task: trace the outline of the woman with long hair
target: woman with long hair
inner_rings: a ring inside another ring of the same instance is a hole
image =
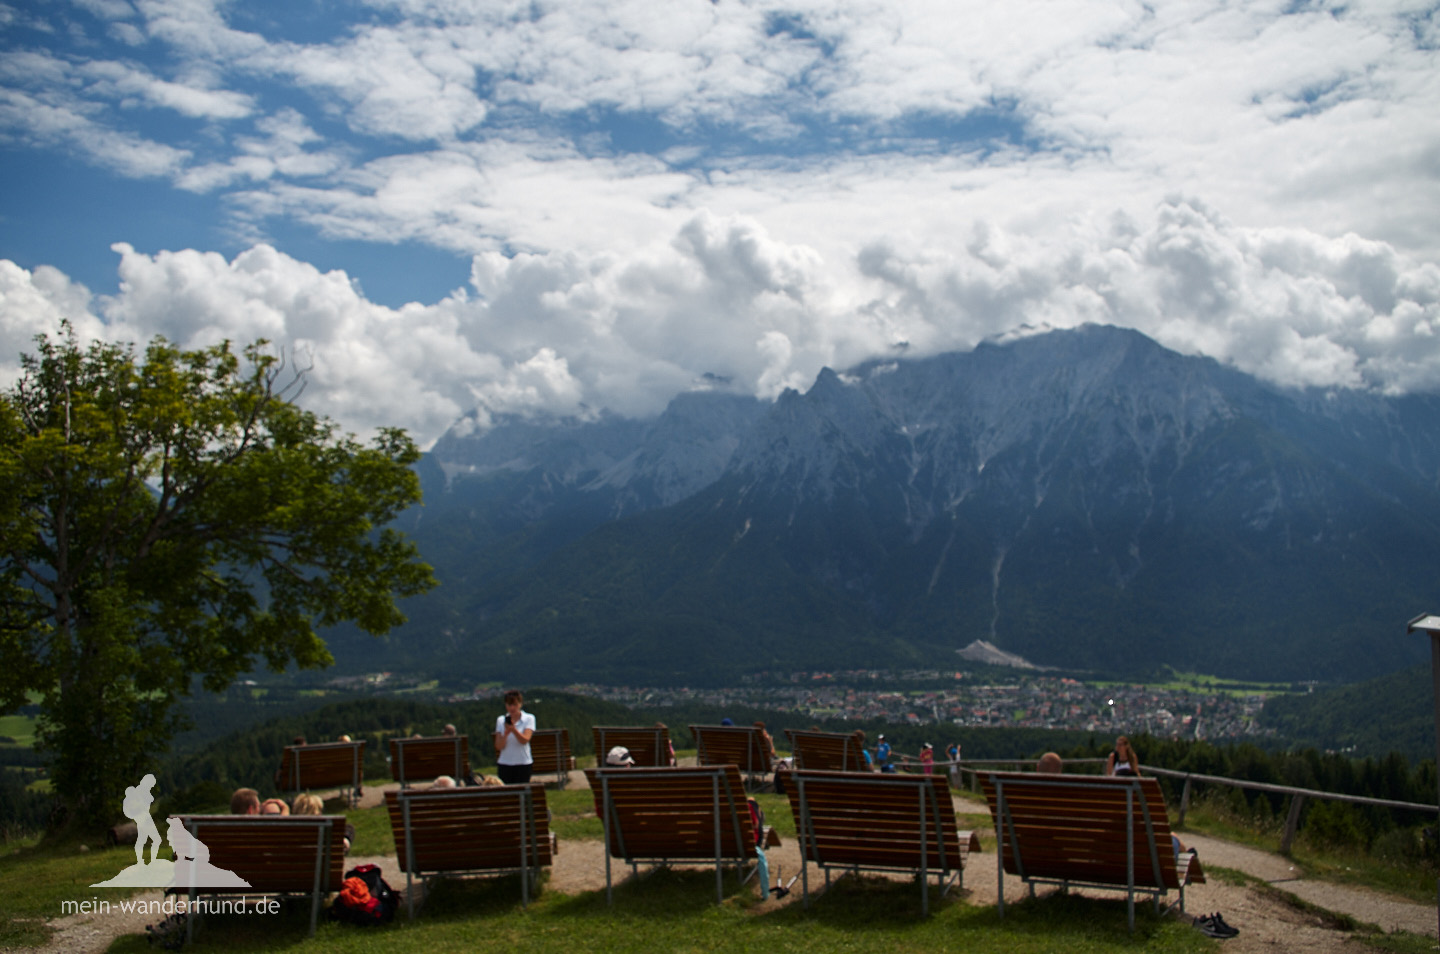
[[[1117,776],[1140,776],[1140,764],[1138,756],[1125,735],[1117,738],[1114,750],[1108,756],[1106,766],[1106,775]]]

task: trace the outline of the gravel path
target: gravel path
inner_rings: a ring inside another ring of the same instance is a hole
[[[1270,892],[1228,884],[1213,876],[1208,884],[1191,886],[1186,893],[1186,909],[1193,914],[1219,911],[1241,934],[1225,942],[1225,950],[1237,954],[1302,950],[1316,954],[1358,954],[1369,949],[1335,926],[1331,918],[1300,910]],[[1309,880],[1287,858],[1195,834],[1186,838],[1206,868],[1227,868],[1241,871],[1327,911],[1338,912],[1389,931],[1401,930],[1437,937],[1437,907],[1417,904],[1366,889]],[[51,922],[58,931],[42,951],[49,954],[85,954],[103,952],[118,935],[143,932],[151,917],[124,917],[113,913],[105,915],[78,915]],[[572,894],[605,888],[605,857],[601,841],[562,841],[551,869],[545,891]],[[960,896],[973,905],[993,905],[1003,889],[1007,904],[1022,901],[1029,892],[1017,879],[997,871],[993,830],[981,830],[982,853],[971,857]],[[768,853],[772,879],[789,879],[801,871],[798,847],[793,838]],[[405,877],[394,856],[349,858],[351,864],[370,862],[380,865],[389,884],[404,893]],[[801,882],[797,880],[788,898],[767,901],[750,909],[758,914],[801,900]],[[955,800],[958,811],[986,814],[985,803],[963,798]],[[618,883],[629,875],[629,868],[612,860],[612,878]],[[382,791],[367,791],[361,805],[374,805],[384,800]],[[823,891],[824,875],[811,868],[811,891]]]
[[[1277,888],[1326,910],[1348,915],[1362,922],[1377,925],[1387,932],[1400,930],[1437,937],[1437,906],[1418,904],[1363,887],[1348,886],[1306,878],[1289,859],[1252,848],[1198,835],[1187,835],[1186,844],[1196,850],[1204,864],[1235,869],[1265,881]]]
[[[1437,909],[1371,890],[1306,879],[1302,870],[1283,856],[1213,838],[1186,833],[1183,839],[1188,847],[1195,849],[1205,869],[1227,868],[1239,871],[1327,911],[1348,915],[1363,923],[1377,925],[1387,932],[1399,930],[1437,937]],[[1211,877],[1206,884],[1190,886],[1185,893],[1186,911],[1193,915],[1221,911],[1227,923],[1241,930],[1240,936],[1225,941],[1225,950],[1235,952],[1262,952],[1304,950],[1311,952],[1346,952],[1370,950],[1323,916],[1302,911],[1267,892],[1224,883],[1219,877]],[[975,872],[967,874],[967,883],[976,892],[969,897],[970,903],[994,903],[998,895],[993,830],[981,831],[984,854],[975,860]],[[985,802],[957,797],[957,810],[969,813],[988,813]],[[1005,876],[1005,899],[1024,897],[1019,880]],[[988,885],[981,887],[978,869],[986,868]]]

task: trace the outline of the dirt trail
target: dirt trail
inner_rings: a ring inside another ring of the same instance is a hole
[[[1242,871],[1321,908],[1353,917],[1359,921],[1377,925],[1388,932],[1400,930],[1437,937],[1437,906],[1419,904],[1369,889],[1310,879],[1288,859],[1278,855],[1204,836],[1186,834],[1186,845],[1196,850],[1203,864]]]
[[[1204,867],[1235,869],[1327,911],[1351,916],[1361,923],[1377,925],[1387,932],[1400,930],[1437,937],[1437,908],[1374,891],[1309,879],[1289,858],[1206,836],[1185,834],[1186,846],[1195,849]],[[1211,877],[1207,884],[1191,886],[1185,893],[1185,906],[1190,915],[1220,911],[1228,923],[1241,930],[1240,936],[1224,942],[1228,951],[1274,951],[1305,950],[1318,953],[1367,949],[1324,917],[1303,912],[1263,891],[1223,883],[1219,877]],[[967,885],[977,889],[970,903],[993,903],[998,896],[993,829],[980,832],[985,852],[967,874]],[[988,814],[985,802],[967,798],[956,798],[957,812]],[[1005,876],[1005,899],[1024,896],[1018,880]],[[988,888],[979,888],[978,869],[988,868]]]

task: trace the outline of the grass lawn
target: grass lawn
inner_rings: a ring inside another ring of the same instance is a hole
[[[0,736],[5,736],[14,740],[13,744],[28,748],[32,746],[35,740],[35,719],[32,717],[17,715],[0,716]]]
[[[1062,951],[1084,954],[1115,951],[1196,952],[1211,950],[1211,942],[1179,920],[1139,917],[1135,935],[1127,933],[1124,902],[1055,897],[1009,906],[1002,921],[993,906],[971,907],[959,901],[932,899],[932,917],[922,918],[914,885],[874,879],[842,878],[806,911],[798,903],[758,914],[748,893],[733,896],[716,906],[712,872],[660,870],[616,888],[614,906],[607,906],[603,890],[572,896],[544,893],[527,908],[521,907],[516,878],[439,882],[414,922],[401,911],[392,925],[369,929],[323,923],[314,939],[308,938],[308,912],[298,905],[281,915],[210,916],[196,939],[195,950],[362,952],[399,954],[468,949],[477,945],[545,954],[616,952],[839,952],[911,954],[918,951],[1012,952],[1016,954]],[[122,937],[111,950],[136,953],[153,950],[144,937]]]
[[[393,924],[372,929],[322,922],[315,938],[309,938],[309,903],[288,903],[279,914],[211,915],[203,920],[194,945],[197,950],[338,952],[345,951],[428,954],[438,950],[463,950],[480,944],[546,954],[640,951],[728,952],[789,951],[889,952],[911,954],[919,949],[1013,952],[1207,951],[1212,943],[1179,920],[1157,918],[1141,905],[1135,935],[1128,934],[1124,902],[1058,896],[1011,905],[1002,921],[993,905],[974,906],[931,890],[931,917],[922,917],[915,884],[874,878],[841,877],[806,910],[799,902],[761,909],[749,888],[736,891],[732,874],[726,873],[726,902],[715,905],[713,871],[687,868],[658,870],[616,886],[614,906],[607,906],[603,889],[570,896],[544,890],[523,908],[516,877],[438,881],[414,921],[407,919],[403,904]],[[104,897],[114,903],[128,896],[126,892],[88,887],[109,878],[134,859],[129,848],[82,850],[77,843],[37,845],[29,842],[0,857],[0,895],[8,899],[0,915],[0,949],[35,947],[50,935],[44,921],[60,916],[62,902]],[[562,841],[601,838],[590,790],[547,791],[547,800]],[[384,806],[346,812],[356,831],[353,855],[394,854],[394,843]],[[768,819],[786,839],[794,837],[794,826],[785,797],[768,793],[759,797]],[[111,951],[154,952],[145,934],[119,937]]]
[[[835,952],[913,954],[918,951],[1004,952],[1008,954],[1214,951],[1216,946],[1182,919],[1156,917],[1148,905],[1138,905],[1136,933],[1127,932],[1125,902],[1055,894],[1008,905],[1004,920],[992,904],[973,906],[957,896],[930,895],[931,917],[923,917],[914,882],[841,876],[806,909],[797,899],[781,907],[758,904],[749,888],[736,890],[733,873],[725,874],[726,902],[715,904],[713,871],[689,867],[655,870],[616,886],[614,905],[607,905],[603,888],[571,896],[544,890],[522,907],[517,877],[437,881],[413,922],[402,905],[393,924],[365,929],[322,921],[314,939],[309,936],[309,903],[288,902],[278,914],[210,915],[200,923],[195,950],[420,953],[498,946],[536,954],[602,954],[606,952]],[[82,851],[78,843],[35,845],[11,845],[0,859],[0,949],[35,947],[50,935],[44,921],[60,916],[63,901],[82,901],[102,895],[114,904],[127,893],[88,887],[112,876],[133,859],[130,848]],[[547,790],[552,826],[563,841],[600,840],[602,833],[589,789]],[[390,855],[396,849],[384,805],[345,813],[356,830],[353,856]],[[1399,935],[1359,936],[1357,940],[1396,954],[1433,949],[1433,939]],[[764,793],[758,797],[770,823],[788,840],[796,836],[786,797]],[[110,950],[138,954],[157,950],[142,933],[118,938]],[[1238,872],[1212,868],[1211,877],[1234,884],[1253,880]],[[962,815],[961,826],[986,827],[989,814]],[[1193,831],[1222,824],[1199,812]],[[336,802],[326,810],[344,811]]]
[[[49,934],[43,921],[61,916],[61,902],[90,900],[103,893],[107,898],[118,899],[130,896],[133,892],[114,889],[92,889],[90,885],[108,880],[135,861],[133,848],[83,850],[78,842],[41,846],[30,840],[5,844],[5,853],[0,856],[0,894],[6,901],[0,908],[0,950],[42,944]]]

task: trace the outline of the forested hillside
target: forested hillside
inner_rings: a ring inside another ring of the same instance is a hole
[[[1414,763],[1436,757],[1433,684],[1430,666],[1426,663],[1353,685],[1321,689],[1307,695],[1276,696],[1267,701],[1260,715],[1261,724],[1273,727],[1294,748],[1312,747],[1349,754],[1374,754],[1398,752]]]

